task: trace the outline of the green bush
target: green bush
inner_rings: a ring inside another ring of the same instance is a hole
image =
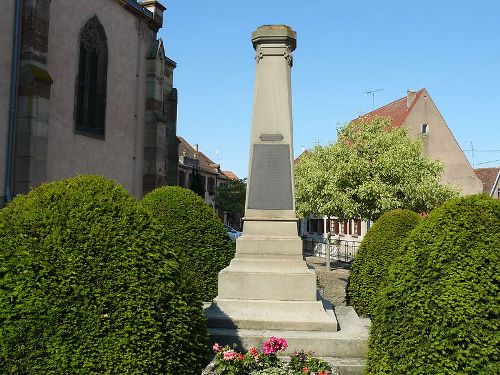
[[[200,197],[190,190],[179,187],[166,186],[157,189],[145,196],[141,201],[142,205],[154,215],[161,223],[168,234],[170,241],[186,255],[188,259],[187,269],[191,269],[195,271],[201,281],[200,290],[207,301],[217,296],[218,272],[227,266],[233,257],[235,248],[224,227],[212,208]]]
[[[372,316],[380,292],[387,284],[388,269],[391,264],[395,263],[402,254],[401,245],[410,232],[420,222],[420,216],[409,210],[393,210],[382,215],[374,224],[363,239],[352,265],[347,290],[347,299],[359,315]]]
[[[82,176],[43,185],[26,195],[17,197],[0,212],[0,374],[83,373],[171,374],[200,372],[206,357],[206,342],[195,341],[188,335],[190,326],[204,324],[201,303],[194,307],[185,302],[193,291],[179,281],[183,277],[173,249],[164,231],[153,219],[123,188],[101,177]]]
[[[410,234],[404,246],[405,257],[391,268],[388,288],[383,292],[372,322],[367,365],[367,374],[500,374],[500,202],[483,194],[450,200],[435,210]]]

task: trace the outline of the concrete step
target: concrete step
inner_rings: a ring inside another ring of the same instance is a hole
[[[329,363],[332,367],[337,369],[339,375],[362,375],[365,364],[365,360],[362,358],[341,358],[323,357],[323,359]]]
[[[268,330],[276,330],[334,332],[338,331],[337,319],[330,303],[325,300],[296,301],[250,300],[224,299],[217,297],[212,303],[205,308],[205,315],[209,328],[251,330],[255,331]]]
[[[324,357],[323,359],[329,363],[332,366],[333,374],[344,375],[362,375],[363,370],[365,365],[364,359],[358,358],[348,358],[350,359],[342,358]],[[201,375],[215,375],[214,367],[214,363],[212,361],[204,370]],[[283,360],[288,362],[290,358],[288,357],[284,357]]]
[[[242,350],[247,350],[252,347],[261,348],[263,343],[272,336],[282,337],[286,339],[289,345],[287,353],[291,353],[296,350],[302,350],[314,352],[315,356],[349,359],[355,359],[364,358],[366,353],[370,319],[360,319],[352,307],[346,306],[337,306],[334,310],[339,326],[339,330],[335,332],[303,331],[285,330],[258,330],[227,328],[210,328],[211,341],[226,345],[236,344]]]

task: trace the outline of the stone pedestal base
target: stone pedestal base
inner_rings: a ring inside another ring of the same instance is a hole
[[[218,296],[206,311],[209,327],[216,328],[230,328],[260,330],[283,330],[336,332],[337,328],[337,321],[331,305],[318,298],[315,271],[308,267],[302,256],[302,241],[297,235],[297,229],[295,220],[246,220],[244,234],[237,240],[235,257],[228,266],[218,274]]]

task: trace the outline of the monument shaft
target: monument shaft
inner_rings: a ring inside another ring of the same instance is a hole
[[[268,218],[295,219],[294,193],[292,167],[293,157],[292,121],[291,100],[291,77],[292,53],[296,44],[296,33],[286,26],[265,26],[258,29],[252,35],[252,40],[256,53],[256,74],[251,135],[251,143],[249,163],[249,176],[245,216],[247,220]]]

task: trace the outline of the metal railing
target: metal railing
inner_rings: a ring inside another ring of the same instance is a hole
[[[319,240],[307,239],[303,239],[303,256],[314,256],[324,258],[326,258],[326,255],[329,251],[331,261],[351,262],[356,256],[360,243],[359,241],[349,240],[344,240],[336,238],[332,238],[330,241],[327,239]]]

